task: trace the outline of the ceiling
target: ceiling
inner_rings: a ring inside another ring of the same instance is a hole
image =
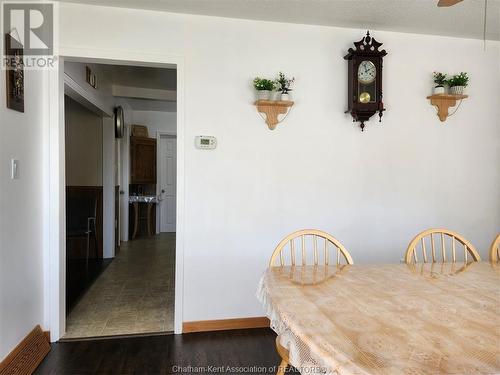
[[[167,90],[176,90],[176,69],[172,69],[122,65],[113,65],[99,64],[103,73],[106,77],[113,85],[143,88]]]
[[[447,8],[437,8],[437,0],[140,0],[64,0],[69,2],[173,12],[247,19],[334,26],[426,34],[483,39],[483,21],[485,0],[465,0],[455,6]],[[488,0],[487,30],[486,38],[490,40],[500,40],[500,0]]]
[[[132,110],[137,111],[146,111],[167,112],[176,112],[176,102],[156,100],[147,99],[129,98],[122,98],[122,100],[128,103]]]
[[[176,80],[177,74],[176,69],[135,66],[124,65],[96,64],[100,67],[100,72],[111,85],[128,87],[134,89],[138,88],[160,90],[176,91],[177,87]],[[140,95],[132,97],[129,96],[125,97],[117,96],[123,101],[128,103],[131,108],[136,111],[151,111],[176,112],[176,101],[163,100],[141,97]]]

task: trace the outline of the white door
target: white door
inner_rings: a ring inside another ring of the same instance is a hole
[[[176,232],[176,136],[162,136],[160,142],[160,164],[161,172],[160,191],[161,195],[160,212],[160,232]]]

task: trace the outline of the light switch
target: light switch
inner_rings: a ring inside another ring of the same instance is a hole
[[[15,159],[11,159],[11,179],[19,179],[19,161]]]

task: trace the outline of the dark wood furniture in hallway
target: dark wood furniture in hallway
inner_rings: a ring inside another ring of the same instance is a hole
[[[156,215],[157,193],[156,189],[157,179],[157,139],[147,137],[147,129],[142,126],[134,125],[132,131],[137,127],[144,133],[144,137],[130,136],[130,172],[129,201],[130,205],[129,216],[129,236],[130,240],[134,240],[139,233],[148,236],[153,236],[156,232]]]
[[[67,258],[102,258],[103,254],[103,236],[102,231],[103,219],[102,215],[103,207],[103,191],[102,186],[66,186],[66,218]]]
[[[107,259],[89,259],[88,264],[86,264],[85,260],[79,259],[67,259],[66,284],[66,314],[68,315],[78,302],[84,295],[84,294],[92,285],[112,261],[112,257]]]
[[[130,137],[130,184],[156,184],[157,174],[156,163],[157,165],[157,143],[155,138]]]
[[[103,191],[102,186],[66,186],[66,313],[68,314],[79,299],[111,261],[103,259],[102,209],[103,205]]]
[[[135,198],[140,199],[144,197],[131,197],[130,207],[131,207],[129,216],[130,216],[129,220],[130,234],[130,240],[134,240],[139,232],[143,235],[150,236],[154,235],[156,231],[156,206],[157,202],[156,200],[148,202],[140,201],[131,201]]]

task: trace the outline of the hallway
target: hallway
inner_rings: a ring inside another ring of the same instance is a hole
[[[127,242],[123,242],[120,252],[77,304],[67,318],[67,331],[63,339],[80,338],[173,331],[174,315],[175,249],[175,233],[162,233],[153,237],[140,238]]]

